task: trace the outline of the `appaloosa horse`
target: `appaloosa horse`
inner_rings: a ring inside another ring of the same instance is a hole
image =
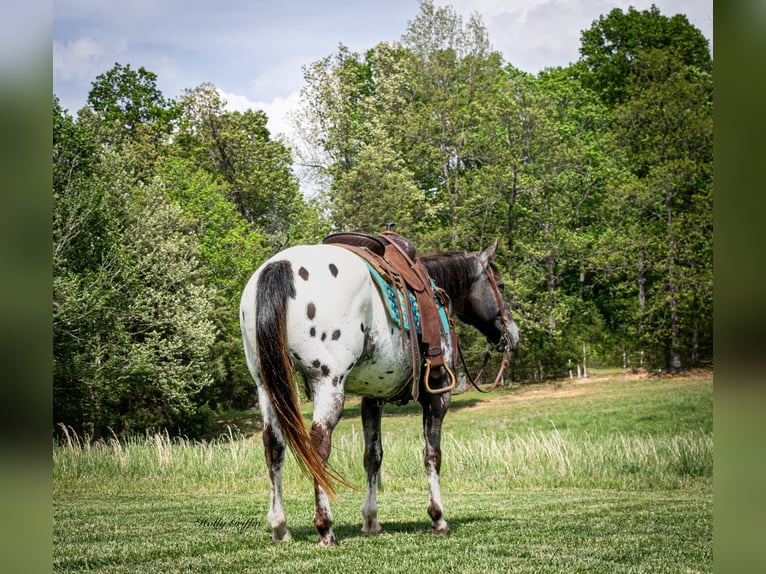
[[[389,313],[383,297],[364,259],[343,247],[323,244],[288,248],[272,257],[256,271],[243,291],[240,318],[247,364],[256,382],[264,426],[263,440],[271,487],[270,505],[267,517],[274,540],[289,540],[282,490],[282,471],[286,444],[290,447],[302,469],[313,477],[315,486],[315,522],[321,547],[337,545],[332,528],[333,518],[329,503],[336,482],[348,483],[327,466],[332,432],[341,416],[346,394],[362,396],[361,409],[365,443],[366,496],[362,508],[364,532],[379,532],[381,528],[377,520],[376,477],[382,461],[381,432],[382,403],[406,400],[412,386],[412,358],[409,345],[402,342],[411,332],[402,332]],[[479,329],[494,346],[507,350],[518,344],[518,331],[502,300],[503,280],[493,263],[497,242],[481,253],[450,252],[420,257],[434,283],[449,295],[453,312],[460,320]],[[431,373],[431,392],[421,385],[418,400],[423,407],[424,455],[429,487],[429,512],[433,534],[446,534],[450,531],[443,515],[439,478],[441,459],[440,438],[442,423],[450,402],[450,393],[433,392],[449,385],[448,373],[442,366]],[[301,372],[314,406],[310,433],[304,425],[293,381],[294,370]],[[456,352],[448,334],[441,339],[446,363],[453,372]]]

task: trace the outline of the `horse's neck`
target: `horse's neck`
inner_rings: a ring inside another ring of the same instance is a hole
[[[473,267],[473,263],[470,261],[468,256],[455,254],[450,257],[443,257],[438,260],[431,260],[426,256],[421,259],[428,270],[431,277],[439,288],[443,289],[447,294],[451,301],[454,313],[461,313],[466,299],[470,291],[470,282],[467,278],[463,277],[464,272],[458,271],[459,267],[455,262],[453,258],[461,258],[467,268]]]

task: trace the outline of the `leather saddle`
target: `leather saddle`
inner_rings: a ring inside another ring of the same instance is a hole
[[[371,265],[391,284],[405,292],[409,291],[414,294],[419,310],[421,324],[420,335],[416,336],[414,326],[411,330],[410,342],[412,355],[412,398],[417,400],[419,393],[420,372],[425,364],[426,370],[424,381],[426,390],[434,394],[451,391],[455,384],[455,375],[445,364],[444,351],[441,343],[442,335],[453,336],[453,347],[456,343],[454,325],[449,333],[444,333],[437,303],[449,308],[449,298],[442,289],[432,287],[432,283],[426,269],[417,259],[415,246],[411,241],[392,231],[387,230],[376,236],[352,232],[342,232],[329,234],[322,243],[341,246],[352,251],[364,259]],[[435,389],[431,387],[428,380],[432,369],[439,373],[439,367],[445,367],[452,380],[450,385]],[[398,301],[402,315],[413,317],[412,304],[409,297],[405,296]],[[402,339],[406,342],[406,334],[402,328]]]

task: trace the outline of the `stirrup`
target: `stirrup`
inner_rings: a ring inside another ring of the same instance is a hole
[[[426,357],[426,369],[424,377],[424,385],[426,390],[431,394],[441,394],[452,391],[456,385],[456,377],[446,364],[442,365],[449,375],[451,382],[450,386],[438,389],[432,389],[429,384],[429,378],[431,367],[431,363],[430,358]]]

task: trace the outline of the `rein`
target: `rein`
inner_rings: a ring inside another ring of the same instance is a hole
[[[510,350],[505,350],[501,366],[493,383],[487,389],[483,389],[478,386],[478,381],[483,374],[491,354],[488,350],[485,354],[482,366],[477,373],[475,377],[472,378],[469,371],[461,349],[459,348],[459,355],[465,372],[470,382],[479,392],[486,393],[492,392],[496,387],[501,379],[510,357]]]
[[[502,363],[495,379],[488,389],[481,389],[478,385],[479,378],[482,376],[487,365],[491,354],[487,351],[484,357],[483,364],[473,379],[470,374],[460,346],[458,352],[465,372],[470,382],[479,392],[488,393],[494,390],[501,379],[510,357],[510,346],[506,344],[506,349],[504,352]],[[493,274],[489,265],[485,270],[493,290],[500,312],[501,320],[504,327],[508,325],[508,320],[505,315],[503,302]]]

